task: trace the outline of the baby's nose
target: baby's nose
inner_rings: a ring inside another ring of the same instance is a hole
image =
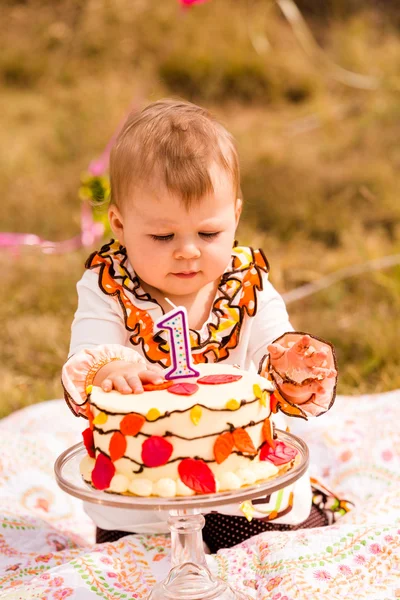
[[[181,246],[175,250],[174,255],[174,259],[186,259],[186,260],[190,259],[199,258],[201,254],[199,248],[193,243],[188,243]]]

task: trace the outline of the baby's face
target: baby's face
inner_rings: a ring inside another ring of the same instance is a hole
[[[211,171],[215,192],[194,203],[188,211],[181,199],[168,193],[150,189],[143,189],[140,194],[136,191],[134,199],[126,200],[120,210],[112,205],[109,211],[110,223],[121,244],[126,247],[129,259],[136,273],[143,282],[161,292],[164,296],[177,298],[194,294],[206,285],[219,279],[229,263],[235,232],[241,209],[241,201],[236,199],[231,179],[224,171],[215,166]]]

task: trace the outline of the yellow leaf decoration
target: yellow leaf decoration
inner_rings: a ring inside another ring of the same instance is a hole
[[[262,391],[259,385],[258,384],[254,384],[253,387],[253,392],[256,398],[261,399],[262,395]]]
[[[265,407],[267,406],[267,400],[268,394],[267,390],[262,390],[260,386],[258,384],[254,384],[253,387],[253,392],[256,398],[258,398],[262,406]]]
[[[240,408],[240,404],[238,400],[234,399],[230,399],[226,404],[225,407],[230,410],[237,410]]]
[[[148,412],[146,416],[146,419],[149,421],[154,421],[158,419],[161,415],[161,414],[159,410],[155,408],[151,408]]]
[[[266,407],[267,406],[267,402],[268,394],[267,390],[263,390],[262,393],[260,400],[260,404],[264,407]]]
[[[87,395],[91,394],[93,387],[92,385],[88,385],[86,388],[86,390],[85,390]]]
[[[108,419],[108,416],[103,412],[99,412],[97,416],[93,419],[93,424],[96,425],[102,425],[106,423]]]
[[[191,421],[192,421],[194,425],[198,425],[202,415],[202,410],[200,406],[196,405],[191,409],[190,414]]]
[[[245,501],[240,505],[240,509],[241,511],[249,522],[251,522],[252,521],[255,510],[253,506],[251,501]]]

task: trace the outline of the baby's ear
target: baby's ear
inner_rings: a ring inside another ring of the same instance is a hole
[[[237,198],[236,200],[235,209],[236,227],[237,226],[239,221],[242,210],[243,203],[241,198]]]
[[[116,205],[111,204],[108,209],[108,217],[111,228],[116,238],[120,243],[121,245],[125,245],[124,238],[124,228],[123,219],[121,213]]]

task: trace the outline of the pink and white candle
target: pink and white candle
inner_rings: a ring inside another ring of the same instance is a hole
[[[195,368],[192,360],[188,321],[188,317],[186,308],[182,306],[178,306],[171,312],[157,320],[156,325],[157,329],[164,329],[169,332],[170,344],[171,366],[165,371],[165,377],[167,380],[184,378],[197,377],[201,374]]]

